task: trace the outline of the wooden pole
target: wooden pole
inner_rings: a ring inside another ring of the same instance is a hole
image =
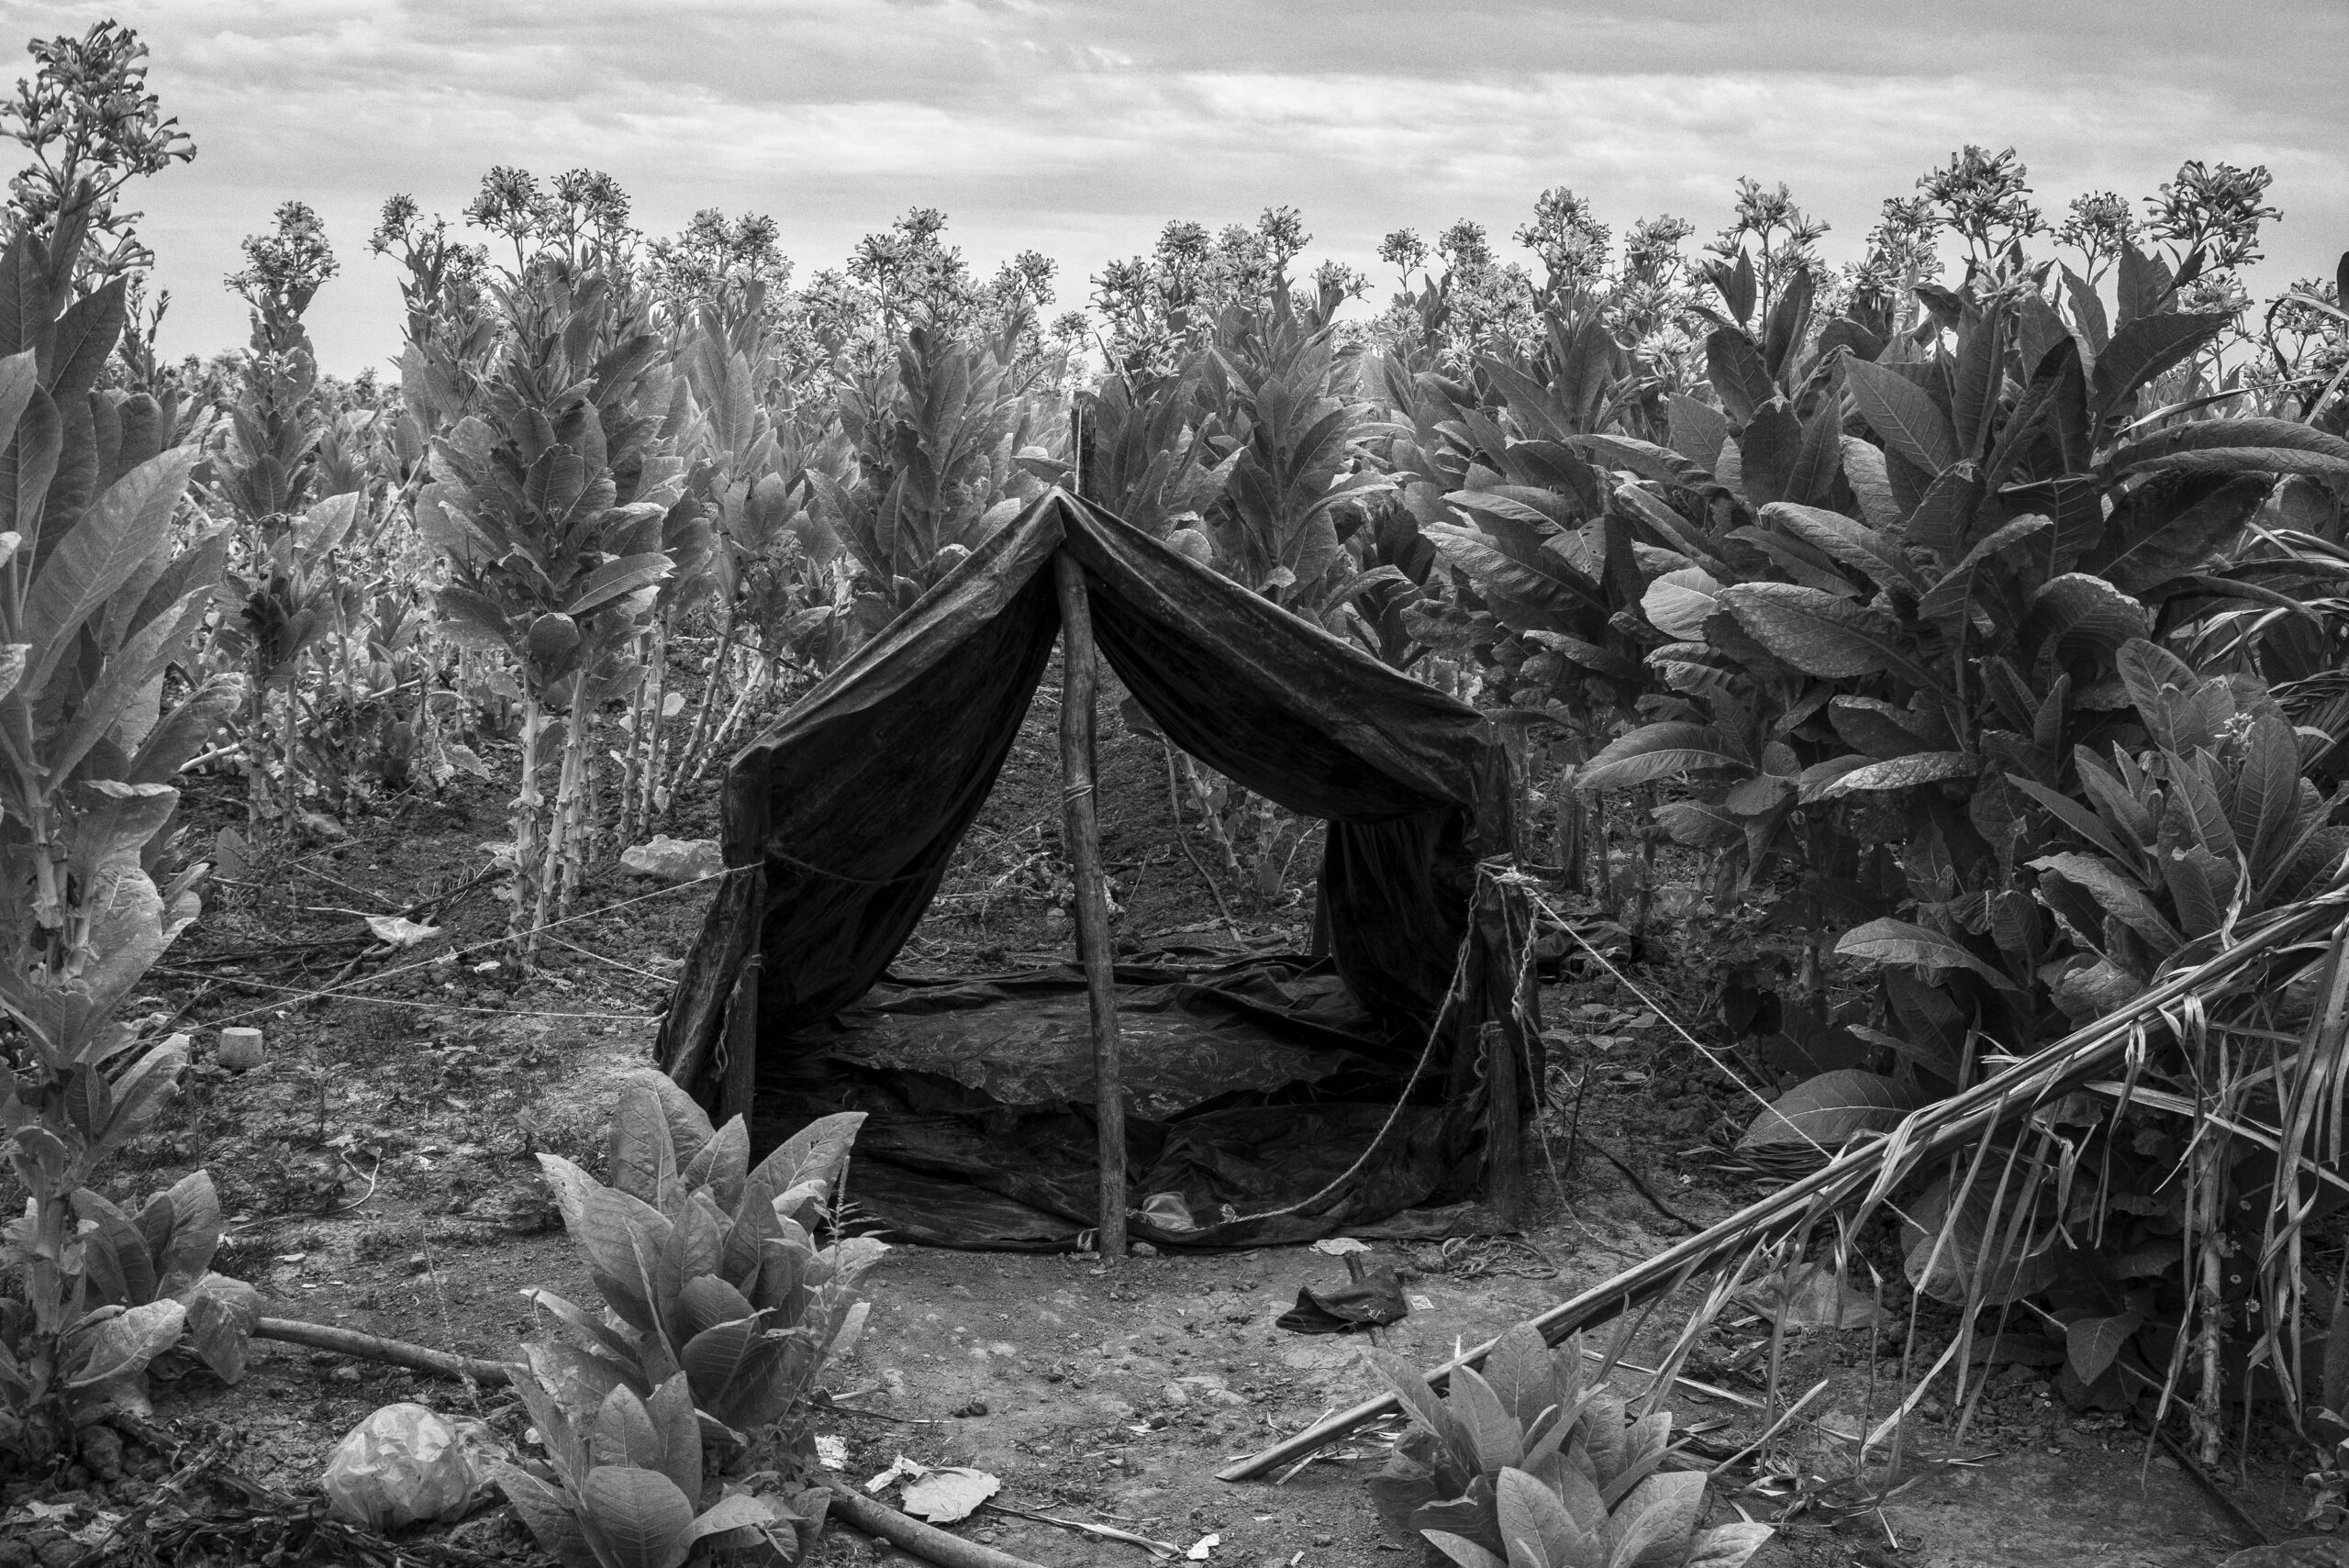
[[[1055,574],[1063,627],[1063,687],[1060,733],[1063,764],[1065,840],[1075,892],[1078,951],[1086,974],[1093,1037],[1100,1184],[1098,1253],[1107,1264],[1120,1262],[1126,1254],[1126,1141],[1114,973],[1095,786],[1095,713],[1097,673],[1087,594],[1081,565],[1063,550],[1055,555]]]

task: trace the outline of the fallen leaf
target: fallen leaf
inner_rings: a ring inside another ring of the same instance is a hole
[[[1212,1551],[1220,1544],[1219,1534],[1209,1534],[1203,1537],[1185,1552],[1186,1559],[1196,1562],[1204,1562],[1208,1560]]]
[[[986,1499],[1000,1489],[1000,1479],[991,1473],[965,1466],[932,1470],[905,1489],[902,1499],[906,1511],[924,1517],[931,1524],[951,1524],[966,1518]]]

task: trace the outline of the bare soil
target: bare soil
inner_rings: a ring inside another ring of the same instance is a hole
[[[168,1125],[125,1158],[114,1186],[135,1198],[200,1165],[213,1172],[233,1221],[218,1266],[261,1286],[278,1313],[476,1355],[504,1355],[529,1327],[529,1285],[593,1301],[536,1173],[541,1150],[600,1165],[603,1120],[618,1084],[649,1068],[656,1021],[709,891],[659,889],[606,867],[532,974],[496,953],[506,910],[481,886],[425,913],[450,940],[345,967],[370,947],[360,914],[401,911],[480,877],[505,827],[499,792],[468,784],[436,797],[411,796],[262,862],[223,888],[154,977],[150,1002],[199,1040],[199,1062]],[[1247,1566],[1416,1562],[1419,1551],[1380,1525],[1363,1488],[1396,1431],[1391,1423],[1270,1484],[1219,1484],[1221,1465],[1377,1391],[1362,1337],[1301,1337],[1273,1327],[1304,1284],[1343,1279],[1344,1260],[1305,1248],[1127,1260],[897,1250],[869,1276],[871,1327],[832,1379],[849,1477],[871,1477],[898,1455],[993,1471],[1006,1506],[1129,1530]],[[1720,1517],[1787,1518],[1757,1563],[2196,1568],[2251,1541],[2219,1492],[2275,1535],[2292,1535],[2300,1457],[2265,1434],[2245,1470],[2205,1486],[2114,1414],[2068,1410],[2037,1369],[2007,1368],[1962,1434],[1934,1401],[1911,1429],[1900,1476],[1852,1474],[1844,1432],[1874,1423],[1895,1401],[1906,1304],[1889,1329],[1793,1336],[1777,1383],[1789,1394],[1831,1380],[1805,1419],[1716,1485]],[[1650,1010],[1698,1017],[1687,931],[1668,930],[1615,978],[1571,972],[1546,988],[1555,1102],[1530,1159],[1538,1215],[1521,1237],[1375,1246],[1371,1261],[1402,1269],[1412,1312],[1371,1342],[1427,1365],[1604,1279],[1686,1233],[1657,1204],[1702,1225],[1759,1195],[1718,1158],[1719,1135],[1749,1118],[1753,1105]],[[371,1409],[404,1398],[485,1418],[518,1442],[524,1421],[510,1396],[269,1343],[233,1388],[195,1371],[158,1385],[157,1420],[229,1439],[246,1473],[288,1493],[310,1492],[333,1444]],[[905,966],[976,972],[1067,948],[1058,897],[1059,775],[1049,702],[1042,699]],[[1176,834],[1161,747],[1104,717],[1105,838],[1128,940],[1222,919]],[[1679,1391],[1670,1404],[1708,1454],[1739,1450],[1763,1429],[1767,1327],[1748,1318],[1700,1344],[1689,1374],[1736,1398]],[[1147,1561],[1139,1550],[993,1511],[961,1530],[1043,1565]],[[1309,881],[1300,874],[1270,904],[1223,887],[1239,935],[1263,944],[1302,940]],[[120,1510],[152,1489],[160,1463],[134,1449],[119,1480],[75,1471],[44,1502]],[[521,1562],[540,1559],[502,1507],[443,1532],[453,1543]],[[188,840],[196,852],[242,811],[226,776],[191,791]],[[0,1563],[72,1560],[49,1550],[76,1515],[0,1528]],[[209,1060],[218,1028],[260,1022],[268,1064],[234,1075]],[[677,837],[714,836],[714,794],[705,789],[663,827]],[[836,1526],[829,1550],[846,1562],[896,1555]],[[1659,1314],[1626,1353],[1647,1365],[1675,1325]],[[1930,1356],[1954,1326],[1922,1313],[1912,1350]],[[1641,1172],[1653,1201],[1595,1151],[1602,1147]]]

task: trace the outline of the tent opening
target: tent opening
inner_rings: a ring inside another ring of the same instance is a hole
[[[1063,627],[1055,561],[1074,562],[1098,654],[1174,744],[1248,789],[1328,824],[1319,889],[1327,954],[1232,954],[1163,945],[1115,964],[1126,1133],[1123,1207],[1131,1235],[1164,1246],[1247,1246],[1349,1231],[1431,1235],[1493,1225],[1471,1207],[1494,1174],[1513,1177],[1520,1120],[1542,1075],[1520,897],[1491,870],[1510,850],[1506,759],[1486,718],[1063,492],[1052,492],[1004,528],[733,759],[724,799],[728,869],[662,1030],[662,1065],[705,1106],[749,1114],[754,1146],[771,1145],[818,1114],[866,1111],[849,1194],[863,1213],[898,1239],[962,1247],[1070,1248],[1096,1224],[1097,1124],[1085,972],[1075,967],[937,981],[888,975],[1004,764]]]

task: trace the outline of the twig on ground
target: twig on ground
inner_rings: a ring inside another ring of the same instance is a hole
[[[988,1500],[980,1505],[985,1509],[1141,1547],[1154,1558],[1163,1561],[1178,1558],[1183,1554],[1181,1547],[1110,1527],[1041,1514]]]
[[[1642,1196],[1663,1215],[1693,1232],[1702,1229],[1699,1224],[1671,1207],[1649,1186],[1640,1173],[1627,1162],[1595,1139],[1588,1140],[1589,1144],[1628,1178],[1630,1182]]]

